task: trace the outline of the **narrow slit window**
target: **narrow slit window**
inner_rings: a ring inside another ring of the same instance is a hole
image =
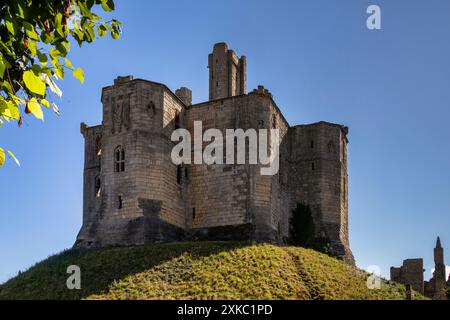
[[[314,149],[314,140],[311,140],[310,145],[311,145],[311,149]]]
[[[196,210],[194,207],[192,210],[192,219],[195,220],[196,218]]]
[[[176,178],[177,180],[177,184],[181,184],[182,173],[182,169],[181,165],[178,165],[177,168],[177,174]]]
[[[316,170],[315,169],[315,165],[314,161],[311,165],[312,171]]]
[[[95,182],[95,194],[98,199],[101,195],[101,181],[99,177],[96,177]]]
[[[180,116],[178,112],[175,116],[174,122],[175,124],[175,130],[180,128],[181,127],[180,124]]]
[[[119,195],[118,197],[118,201],[117,206],[118,204],[118,208],[120,211],[123,207],[123,200],[122,195]]]

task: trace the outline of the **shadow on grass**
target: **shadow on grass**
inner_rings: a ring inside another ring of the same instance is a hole
[[[82,299],[95,294],[106,292],[113,282],[144,271],[180,256],[186,253],[196,257],[204,257],[244,247],[250,244],[242,242],[183,242],[181,243],[174,243],[128,247],[113,247],[100,249],[84,250],[74,249],[65,251],[37,264],[30,269],[0,286],[0,299],[51,299]],[[81,290],[67,290],[66,282],[70,274],[65,273],[69,265],[78,265],[81,270]]]

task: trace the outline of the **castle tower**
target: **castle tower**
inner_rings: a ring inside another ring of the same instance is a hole
[[[213,51],[209,56],[208,69],[209,67],[209,99],[214,100],[239,95],[246,94],[246,56],[238,57],[233,50],[229,50],[226,43],[218,43],[214,45]]]
[[[445,295],[444,291],[446,280],[446,269],[444,261],[444,254],[440,239],[438,236],[434,252],[435,270],[433,275],[434,285],[434,299],[442,299]]]

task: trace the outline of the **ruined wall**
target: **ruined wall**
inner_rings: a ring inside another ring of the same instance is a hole
[[[102,134],[102,126],[88,127],[86,124],[82,123],[80,129],[85,141],[84,160],[83,185],[83,227],[80,231],[78,237],[86,237],[88,230],[87,226],[92,224],[95,220],[98,212],[99,212],[101,203],[101,174],[100,176],[101,168],[101,156]]]
[[[334,251],[338,254],[344,256],[346,260],[353,261],[353,257],[349,248],[348,231],[348,185],[347,162],[347,129],[343,126],[322,122],[314,124],[291,127],[289,134],[291,155],[290,159],[291,177],[289,188],[291,192],[292,206],[301,203],[308,204],[311,208],[316,229],[316,239],[330,241]]]
[[[391,267],[390,272],[390,276],[391,280],[406,285],[411,285],[413,290],[424,294],[425,290],[424,283],[424,278],[423,271],[424,273],[423,264],[423,259],[408,259],[403,261],[403,265],[399,268]]]

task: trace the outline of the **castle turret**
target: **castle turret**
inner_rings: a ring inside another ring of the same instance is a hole
[[[180,87],[182,88],[177,89],[175,93],[178,98],[187,106],[193,105],[192,104],[192,91],[188,88],[184,87]]]
[[[433,275],[434,287],[434,299],[442,299],[445,295],[444,290],[446,282],[446,269],[444,261],[444,254],[440,239],[438,236],[434,252],[435,270]]]
[[[218,43],[214,45],[213,51],[209,56],[209,61],[208,65],[209,71],[209,85],[210,91],[209,98],[212,100],[246,94],[246,56],[238,57],[233,50],[229,50],[226,43]]]

